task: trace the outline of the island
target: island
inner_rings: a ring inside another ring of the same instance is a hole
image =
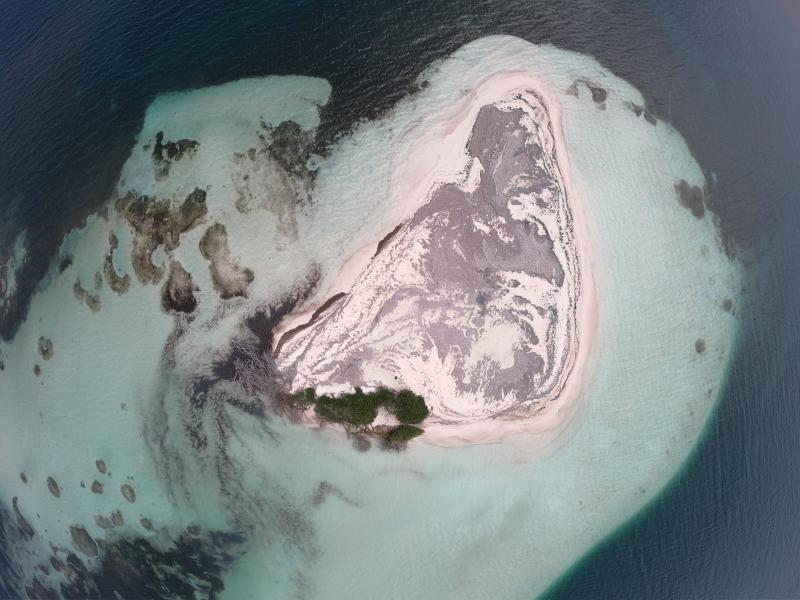
[[[591,277],[586,276],[589,247],[587,229],[578,200],[570,185],[567,155],[561,134],[558,108],[529,74],[503,73],[488,79],[421,142],[410,166],[398,173],[394,189],[399,200],[376,243],[367,244],[345,263],[330,289],[309,299],[281,321],[274,332],[273,359],[283,381],[295,395],[308,387],[332,398],[364,390],[409,390],[422,397],[430,408],[425,438],[440,443],[495,441],[512,429],[555,427],[567,411],[560,410],[577,395],[591,346],[595,311]],[[318,408],[307,416],[313,421],[327,418]]]

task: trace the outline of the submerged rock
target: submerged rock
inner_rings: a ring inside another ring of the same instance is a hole
[[[102,460],[98,459],[97,461],[96,459],[96,467],[98,471],[102,474],[106,474],[107,470],[106,463]]]
[[[640,105],[630,101],[626,101],[625,106],[630,110],[638,117],[642,115],[644,108]]]
[[[332,496],[351,506],[358,506],[358,503],[346,496],[342,490],[337,486],[327,481],[321,481],[312,497],[312,504],[315,506],[320,506],[325,501],[327,497]]]
[[[106,517],[102,515],[95,515],[94,518],[95,524],[100,528],[108,530],[113,528],[111,521]]]
[[[155,266],[152,262],[152,255],[161,245],[168,253],[178,247],[181,235],[198,225],[203,219],[207,212],[205,191],[196,187],[179,207],[173,208],[169,200],[151,199],[145,196],[139,197],[129,192],[125,197],[117,200],[116,207],[123,215],[135,233],[132,254],[132,264],[138,279],[143,283],[156,283],[162,279],[164,268]]]
[[[91,487],[91,491],[96,494],[102,494],[103,492],[103,484],[95,480],[92,484]]]
[[[605,103],[608,94],[606,89],[586,79],[576,79],[565,92],[568,94],[579,98],[579,92],[578,85],[584,85],[591,93],[593,102],[598,105],[601,110],[605,110]]]
[[[123,484],[120,489],[122,494],[129,503],[134,503],[136,499],[136,495],[134,489],[128,484]]]
[[[118,527],[124,525],[124,520],[120,510],[116,510],[111,513],[110,518],[113,525]]]
[[[190,313],[194,311],[197,305],[197,301],[193,293],[199,289],[194,283],[191,274],[184,269],[180,262],[176,261],[171,261],[169,269],[169,273],[161,292],[162,306],[165,311],[170,312],[172,311],[186,313]]]
[[[19,527],[23,534],[29,538],[34,537],[32,536],[36,533],[32,527],[22,514],[18,506],[18,499],[16,496],[12,498],[12,505],[17,521]]]
[[[57,498],[60,497],[61,493],[60,487],[54,478],[48,475],[47,480],[47,485],[48,489],[53,496]]]
[[[53,355],[53,345],[51,340],[40,335],[38,342],[38,350],[40,354],[44,360],[50,360]]]
[[[34,577],[30,585],[25,587],[28,598],[39,600],[57,600],[60,596],[52,589],[46,586],[36,577]]]
[[[115,509],[108,517],[101,515],[95,515],[94,519],[97,526],[107,530],[122,526],[124,524],[124,520],[120,511]]]
[[[217,599],[223,589],[222,573],[237,557],[243,538],[237,534],[214,532],[203,534],[199,531],[191,532],[187,531],[165,548],[158,548],[142,537],[123,538],[112,542],[102,542],[102,553],[98,553],[98,560],[91,570],[87,569],[76,555],[70,555],[67,560],[69,567],[63,568],[69,573],[61,587],[62,596],[69,598],[204,598]]]
[[[80,279],[77,279],[73,287],[73,292],[76,299],[80,302],[86,304],[92,312],[98,312],[101,307],[101,302],[99,296],[92,294],[82,287]]]
[[[239,267],[231,258],[227,240],[227,232],[225,226],[220,223],[216,223],[207,229],[199,244],[200,251],[204,258],[210,262],[209,268],[213,283],[221,298],[226,299],[239,296],[246,296],[246,289],[255,277],[251,269]]]
[[[293,121],[283,121],[276,127],[265,126],[265,129],[271,138],[267,148],[270,157],[285,169],[291,175],[304,175],[308,173],[307,164],[311,153],[310,150],[314,139],[312,134],[302,129],[299,124]]]
[[[593,101],[597,104],[603,104],[607,97],[607,92],[604,88],[586,83],[592,93],[592,97]]]
[[[116,293],[120,295],[128,291],[130,283],[130,276],[126,274],[120,277],[117,273],[113,263],[113,254],[118,246],[118,239],[114,233],[109,233],[109,243],[110,249],[105,257],[103,271],[111,289]]]
[[[89,557],[96,557],[98,554],[98,547],[96,542],[82,526],[69,526],[70,533],[73,546],[80,552]]]
[[[352,436],[352,444],[354,449],[360,452],[365,452],[371,449],[371,442],[367,436],[357,434]]]
[[[185,155],[192,159],[200,142],[189,139],[181,139],[176,142],[170,141],[164,142],[164,131],[159,131],[156,135],[155,143],[151,154],[156,170],[156,179],[161,180],[168,176],[170,167],[172,161],[180,161]]]
[[[657,122],[656,117],[646,108],[641,105],[635,103],[627,100],[624,104],[630,110],[638,117],[643,116],[646,121],[652,125],[656,126]]]
[[[72,266],[73,262],[73,257],[70,255],[65,255],[60,258],[58,270],[60,274],[61,273],[65,272],[68,268]]]
[[[693,216],[699,219],[703,217],[705,213],[704,200],[704,193],[700,187],[691,185],[686,181],[682,179],[675,184],[675,189],[678,195],[678,200],[681,205],[692,212]]]

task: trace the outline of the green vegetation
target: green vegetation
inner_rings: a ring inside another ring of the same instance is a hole
[[[402,390],[394,395],[393,399],[387,401],[384,404],[397,418],[401,423],[408,424],[420,424],[429,414],[429,410],[421,396],[415,394],[409,390]],[[389,395],[393,394],[388,390],[382,389],[377,392],[386,391]]]
[[[423,429],[412,425],[402,424],[388,431],[384,437],[384,442],[387,448],[394,449],[399,449],[405,446],[408,441],[422,434],[423,433]]]
[[[415,426],[423,422],[430,414],[423,398],[409,390],[395,391],[382,387],[372,392],[365,392],[357,386],[354,392],[336,396],[326,395],[317,395],[315,388],[308,388],[293,395],[295,400],[309,406],[313,406],[317,415],[329,421],[357,427],[366,428],[376,419],[379,408],[383,407],[394,415],[402,424],[384,432],[373,432],[383,437],[386,447],[395,449],[403,447],[408,441],[421,434],[424,430]]]
[[[371,424],[377,416],[377,412],[380,405],[379,398],[373,393],[365,394],[360,388],[356,388],[355,392],[336,397],[326,395],[316,396],[314,403],[316,413],[327,420],[339,423],[345,423],[360,426],[365,426]]]

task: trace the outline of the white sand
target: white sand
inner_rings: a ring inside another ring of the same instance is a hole
[[[404,134],[392,161],[394,168],[390,173],[388,210],[381,227],[342,265],[327,285],[306,302],[302,308],[284,319],[276,330],[276,344],[283,333],[308,321],[315,310],[334,294],[349,291],[371,261],[378,243],[400,223],[410,218],[420,206],[424,205],[438,186],[455,181],[468,187],[475,187],[478,173],[465,151],[478,112],[483,106],[507,101],[516,92],[532,89],[544,100],[552,128],[556,159],[566,194],[567,210],[571,212],[580,276],[576,320],[578,343],[571,346],[562,380],[534,411],[524,410],[508,413],[499,418],[464,424],[441,423],[434,419],[427,425],[422,439],[432,444],[447,446],[468,443],[488,443],[500,441],[510,433],[556,433],[574,412],[574,405],[582,395],[590,369],[593,342],[597,327],[597,299],[594,270],[595,257],[592,253],[588,223],[583,207],[583,202],[572,183],[568,151],[563,135],[561,108],[552,90],[528,71],[501,72],[487,78],[453,106]],[[445,390],[451,387],[441,371],[434,386]]]

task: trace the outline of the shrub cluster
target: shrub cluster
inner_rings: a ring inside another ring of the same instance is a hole
[[[370,424],[376,419],[378,408],[383,407],[395,415],[402,424],[419,424],[430,414],[423,398],[409,390],[395,391],[382,387],[372,392],[365,392],[357,386],[354,392],[337,396],[323,395],[318,396],[313,388],[307,388],[302,394],[302,401],[308,405],[313,405],[317,414],[330,421],[358,426],[365,426]]]
[[[405,446],[408,441],[422,434],[424,430],[413,425],[402,424],[388,431],[384,437],[384,442],[387,448],[394,449],[399,449]]]

